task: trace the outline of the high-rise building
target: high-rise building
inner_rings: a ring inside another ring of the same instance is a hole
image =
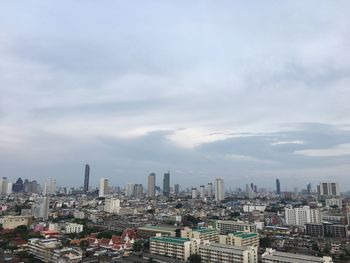
[[[213,185],[210,181],[207,186],[207,194],[208,198],[213,198]]]
[[[321,196],[340,196],[340,193],[339,184],[335,182],[322,182],[321,184],[317,186],[318,194]]]
[[[56,187],[57,189],[56,183],[56,179],[52,178],[50,181],[49,190],[49,194],[55,194],[56,192]]]
[[[100,179],[99,192],[99,197],[103,197],[109,194],[108,179],[104,178],[103,178]]]
[[[225,196],[224,183],[223,179],[219,178],[218,178],[216,179],[215,180],[215,200],[218,201],[224,200]]]
[[[174,192],[175,194],[179,194],[180,190],[180,185],[179,184],[175,184],[174,187]]]
[[[0,194],[7,194],[8,190],[8,181],[7,177],[3,177],[1,178],[0,179]]]
[[[155,195],[155,185],[156,177],[155,173],[151,173],[148,177],[148,197],[154,197]]]
[[[192,199],[196,199],[197,197],[197,188],[193,188],[191,189],[192,191]]]
[[[311,183],[307,184],[307,193],[310,194],[311,194]]]
[[[308,223],[321,223],[321,215],[319,209],[312,209],[311,210],[309,206],[303,206],[305,207],[291,208],[285,208],[285,212],[286,224],[289,225],[296,225],[303,226]]]
[[[133,183],[129,183],[126,185],[125,192],[125,196],[128,197],[132,197],[134,194],[134,188],[135,184]]]
[[[206,186],[202,185],[200,187],[199,195],[200,193],[200,198],[203,199],[205,198],[205,187]]]
[[[170,172],[166,173],[164,173],[163,184],[163,195],[165,196],[169,196],[170,194]]]
[[[137,198],[138,198],[142,197],[143,193],[143,188],[142,184],[135,184],[134,187],[133,192],[133,196]]]
[[[45,221],[47,221],[49,216],[49,208],[50,198],[49,196],[45,196],[43,197],[39,197],[37,198],[32,206],[31,211],[32,209],[32,214],[34,217],[35,218],[41,218]]]
[[[278,179],[276,179],[276,194],[279,195],[281,194],[280,185],[280,180]]]
[[[89,164],[86,164],[85,167],[84,183],[84,191],[85,193],[88,192],[89,188],[89,182],[90,168]]]
[[[108,213],[119,213],[120,209],[120,200],[117,198],[113,197],[109,197],[105,199],[104,211]]]

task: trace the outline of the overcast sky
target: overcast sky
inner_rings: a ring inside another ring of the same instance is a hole
[[[14,181],[18,177],[35,179],[41,182],[48,178],[56,178],[58,185],[79,186],[83,184],[84,166],[88,162],[91,167],[91,184],[96,185],[100,177],[108,177],[112,185],[122,186],[129,182],[146,184],[147,175],[152,172],[157,173],[157,184],[161,185],[163,173],[169,170],[171,174],[171,184],[179,183],[184,187],[199,186],[220,177],[224,179],[226,188],[242,187],[247,183],[254,182],[259,186],[275,188],[275,178],[280,178],[282,190],[291,190],[295,187],[306,188],[307,183],[312,182],[315,189],[317,182],[335,180],[341,183],[343,190],[350,190],[350,68],[350,0],[329,0],[281,1],[271,0],[231,1],[166,1],[116,1],[100,0],[20,1],[1,1],[0,8],[0,174]]]

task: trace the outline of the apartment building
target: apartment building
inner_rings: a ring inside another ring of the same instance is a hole
[[[319,257],[303,255],[291,253],[281,252],[276,251],[272,249],[268,248],[265,253],[262,254],[262,263],[297,263],[301,262],[316,263],[331,263],[333,262],[331,257]]]
[[[53,238],[51,239],[47,239],[31,238],[33,239],[29,239],[28,246],[28,251],[29,253],[34,255],[35,258],[41,261],[46,263],[51,262],[55,262],[53,256],[54,258],[54,250],[60,249],[61,247],[61,242],[57,239]]]
[[[222,244],[230,245],[235,246],[253,246],[258,247],[259,245],[259,235],[256,233],[238,232],[234,232],[236,233],[230,233],[226,235],[219,235],[219,243]]]
[[[188,260],[189,256],[192,254],[198,253],[198,247],[200,240],[185,238],[174,237],[168,236],[157,236],[150,238],[150,250],[149,248],[151,254],[161,255],[184,261]]]
[[[217,220],[216,223],[216,227],[219,231],[220,234],[225,235],[229,233],[240,232],[251,232],[255,233],[257,231],[256,229],[256,225],[252,223],[239,221],[218,220]]]
[[[29,226],[32,222],[31,217],[25,216],[4,216],[2,220],[3,228],[6,229],[14,229],[19,226],[23,225],[25,226]]]
[[[210,263],[214,262],[227,263],[258,263],[257,247],[241,247],[215,243],[208,243],[206,244],[201,244],[199,247],[199,253],[201,257],[203,263]]]
[[[192,239],[192,238],[201,240],[201,242],[206,241],[214,242],[218,242],[219,238],[219,234],[218,229],[212,228],[202,228],[194,229],[186,228],[183,230],[181,230],[181,237],[184,238],[188,238]]]
[[[295,225],[302,226],[308,223],[321,223],[321,215],[319,209],[312,209],[311,210],[309,206],[303,206],[305,207],[291,208],[285,208],[285,212],[286,224],[289,225]]]

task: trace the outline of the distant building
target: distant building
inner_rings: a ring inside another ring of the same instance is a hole
[[[282,252],[276,251],[270,248],[267,248],[265,253],[262,254],[262,262],[265,263],[293,263],[298,262],[319,263],[333,263],[333,261],[331,257],[319,257],[303,255],[299,254]]]
[[[281,193],[280,180],[278,179],[276,179],[276,193],[277,195],[281,195]]]
[[[142,184],[135,184],[134,187],[133,191],[133,195],[135,198],[139,198],[143,196],[143,188]]]
[[[108,180],[109,179],[103,178],[100,179],[99,192],[99,197],[106,197],[104,196],[109,195],[109,191]]]
[[[8,181],[7,177],[3,177],[1,178],[0,179],[0,194],[7,194],[8,192]]]
[[[45,221],[47,221],[49,217],[49,210],[50,198],[49,196],[46,196],[42,197],[37,197],[34,202],[34,203],[31,208],[31,212],[34,218],[39,218]]]
[[[311,189],[312,191],[311,184],[310,182],[308,185],[307,183],[307,193],[310,194],[311,194]]]
[[[163,195],[165,196],[169,196],[170,194],[170,172],[166,173],[164,173],[163,184]]]
[[[225,194],[224,183],[223,179],[218,178],[216,179],[215,180],[215,200],[219,202],[220,201],[224,200],[225,198]]]
[[[64,227],[64,230],[66,234],[75,233],[81,233],[83,230],[83,226],[82,224],[72,223],[68,222],[70,223],[66,223]]]
[[[322,182],[321,184],[317,186],[317,189],[319,196],[340,196],[340,193],[339,184],[335,182]]]
[[[84,191],[85,193],[88,192],[89,188],[89,182],[90,168],[89,164],[86,164],[85,167],[84,183]]]
[[[155,187],[156,177],[155,173],[151,173],[148,177],[148,187],[147,189],[148,197],[154,197],[155,195]]]
[[[192,199],[196,199],[197,197],[197,188],[193,188],[191,189],[192,193],[191,191],[192,197]]]
[[[199,194],[201,199],[204,199],[205,197],[205,186],[203,185],[200,186]]]
[[[180,190],[180,185],[179,184],[175,184],[174,187],[174,192],[175,194],[179,194]]]
[[[19,226],[23,225],[25,226],[29,226],[32,222],[31,217],[29,216],[5,216],[3,219],[3,223],[2,227],[5,229],[14,229]]]
[[[212,242],[218,242],[219,240],[219,233],[217,229],[213,228],[204,228],[192,229],[186,228],[182,230],[181,231],[181,237],[184,238],[188,238],[192,239],[192,238],[201,240],[201,242],[207,241]]]
[[[133,183],[129,183],[126,185],[125,192],[125,196],[128,197],[132,197],[134,194],[134,188],[135,184]]]
[[[209,199],[213,198],[214,194],[213,193],[213,185],[210,181],[207,186],[207,194],[208,198],[211,198]]]

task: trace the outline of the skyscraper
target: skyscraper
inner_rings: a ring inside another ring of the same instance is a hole
[[[311,184],[310,182],[308,185],[307,183],[307,193],[310,194],[311,194],[311,187],[312,189]]]
[[[99,197],[103,197],[109,194],[108,179],[104,178],[102,178],[100,179],[99,192]]]
[[[223,179],[219,178],[216,178],[215,181],[215,200],[218,201],[224,200],[225,196],[224,183]]]
[[[317,186],[318,194],[321,196],[340,196],[340,193],[339,184],[335,182],[322,182],[321,184]]]
[[[126,185],[125,192],[125,196],[128,197],[132,197],[134,194],[134,190],[135,184],[133,183],[129,183]]]
[[[170,172],[166,173],[164,173],[163,184],[163,195],[165,196],[169,196],[170,194]]]
[[[205,198],[205,187],[206,186],[202,185],[200,187],[200,192],[199,192],[200,194],[200,198],[203,199]]]
[[[276,191],[277,195],[280,195],[281,193],[280,187],[280,183],[279,179],[276,179]]]
[[[84,185],[84,191],[85,193],[88,192],[89,188],[89,180],[90,168],[89,164],[86,164],[85,167]]]
[[[213,185],[210,181],[207,186],[207,194],[208,198],[213,198]]]
[[[174,192],[175,194],[179,194],[180,190],[180,185],[179,184],[175,184],[174,187]]]
[[[148,177],[148,197],[154,197],[155,195],[155,183],[156,177],[155,173],[151,173]]]

